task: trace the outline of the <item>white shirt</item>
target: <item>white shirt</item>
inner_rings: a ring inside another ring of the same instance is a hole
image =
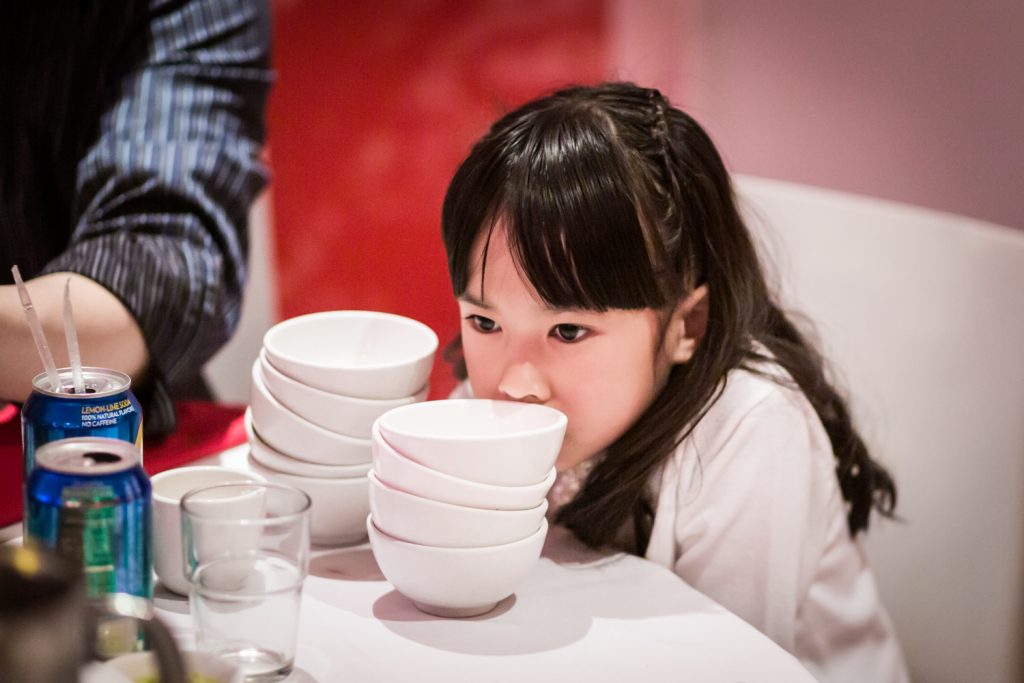
[[[656,512],[646,558],[672,570],[686,582],[750,623],[792,654],[822,683],[908,683],[905,661],[861,544],[850,536],[830,442],[817,415],[802,393],[747,370],[733,369],[723,391],[688,438],[675,451],[652,482]],[[549,515],[574,496],[596,459],[591,458],[560,474],[549,496]],[[472,397],[468,383],[461,383],[451,397]],[[766,371],[784,373],[776,366],[766,365]]]
[[[730,371],[725,389],[691,434],[668,460],[654,484],[656,499],[654,522],[646,558],[672,570],[690,584],[750,623],[797,657],[821,682],[882,683],[909,681],[904,660],[861,544],[850,537],[830,443],[818,417],[802,393],[744,369]]]

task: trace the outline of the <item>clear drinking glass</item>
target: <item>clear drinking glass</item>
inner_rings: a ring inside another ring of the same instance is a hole
[[[272,681],[287,677],[293,668],[303,581],[308,573],[310,548],[310,497],[299,489],[279,484],[252,482],[234,482],[194,489],[181,498],[183,571],[190,584],[190,597],[197,647],[235,662],[250,681]]]

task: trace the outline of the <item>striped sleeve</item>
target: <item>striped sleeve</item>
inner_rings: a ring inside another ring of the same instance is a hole
[[[151,389],[156,402],[147,413],[147,426],[163,432],[173,427],[174,415],[169,396],[177,384],[188,381],[230,336],[239,319],[247,249],[247,212],[268,178],[259,156],[265,135],[264,110],[271,79],[269,64],[270,23],[267,3],[223,0],[160,1],[151,3],[148,30],[136,43],[139,65],[122,81],[119,99],[101,117],[99,135],[78,164],[74,230],[68,249],[45,267],[44,272],[73,271],[94,279],[120,298],[139,323],[149,349]]]

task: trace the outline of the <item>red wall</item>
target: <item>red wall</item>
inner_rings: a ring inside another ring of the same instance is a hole
[[[274,241],[278,286],[278,309],[283,318],[320,310],[361,309],[388,311],[412,317],[431,325],[445,345],[457,330],[458,316],[449,285],[439,230],[440,208],[447,182],[468,148],[498,114],[516,104],[568,81],[599,81],[605,69],[603,4],[585,0],[562,0],[539,3],[524,12],[522,3],[478,0],[389,0],[355,4],[336,0],[290,0],[276,3],[274,53],[277,81],[271,97],[269,116],[274,202]],[[444,395],[453,385],[448,366],[439,360],[432,376],[432,397]]]

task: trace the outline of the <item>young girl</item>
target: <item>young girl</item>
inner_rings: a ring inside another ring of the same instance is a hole
[[[462,316],[461,341],[451,349],[474,397],[545,403],[568,414],[568,430],[556,465],[560,476],[550,495],[554,518],[591,546],[615,545],[662,564],[787,648],[823,681],[882,682],[907,680],[901,653],[856,535],[867,528],[872,507],[891,517],[896,493],[892,478],[868,454],[843,401],[824,376],[822,361],[770,295],[750,236],[738,212],[728,174],[710,139],[697,123],[654,90],[616,83],[567,89],[527,104],[497,121],[456,171],[443,205],[442,227],[451,278]]]

